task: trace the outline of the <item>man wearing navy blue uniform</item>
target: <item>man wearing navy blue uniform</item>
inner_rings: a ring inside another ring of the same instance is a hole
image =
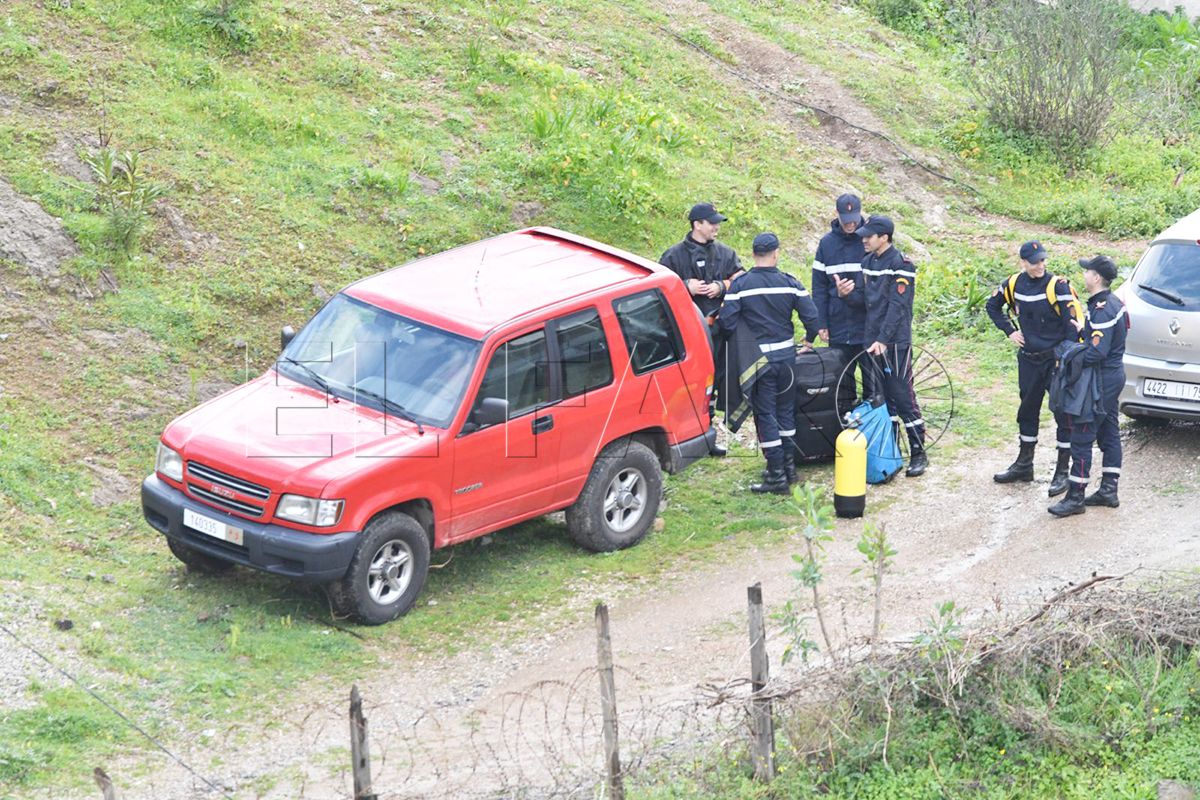
[[[845,355],[847,363],[864,350],[866,308],[861,263],[866,254],[862,240],[856,232],[865,222],[862,215],[860,198],[852,194],[844,194],[837,199],[836,207],[837,217],[831,221],[831,230],[825,233],[818,245],[813,264],[811,286],[818,319],[818,336],[825,342]],[[860,359],[859,368],[862,375],[864,396],[869,395],[868,371]]]
[[[791,483],[796,483],[794,460],[795,390],[792,366],[796,357],[792,313],[798,313],[806,329],[806,343],[817,337],[816,309],[808,292],[796,278],[777,269],[779,241],[774,233],[761,233],[753,239],[754,268],[733,280],[718,317],[719,326],[729,336],[741,325],[752,334],[767,361],[752,385],[750,396],[760,446],[767,461],[767,470],[762,483],[750,486],[753,492],[787,494]]]
[[[874,358],[873,374],[880,382],[890,413],[900,418],[908,437],[910,452],[906,477],[921,476],[929,466],[924,444],[925,427],[913,388],[911,329],[917,267],[893,245],[894,223],[887,216],[873,216],[858,231],[867,253],[861,265],[864,278],[867,315],[864,341],[870,342],[865,351]]]
[[[1125,306],[1108,288],[1119,272],[1112,259],[1104,255],[1079,261],[1084,270],[1084,284],[1089,294],[1086,324],[1080,324],[1084,342],[1088,347],[1082,358],[1085,365],[1092,365],[1099,371],[1104,415],[1086,423],[1071,419],[1071,464],[1067,496],[1047,510],[1059,517],[1083,513],[1087,506],[1119,507],[1118,486],[1122,463],[1122,452],[1118,423],[1118,399],[1125,382],[1123,360],[1128,324]],[[1084,497],[1090,474],[1093,441],[1098,445],[1103,453],[1101,486],[1091,496]]]
[[[1055,348],[1060,342],[1078,340],[1078,332],[1071,321],[1083,319],[1081,306],[1067,279],[1055,276],[1045,269],[1046,251],[1037,240],[1022,245],[1019,251],[1021,271],[1008,278],[993,292],[986,305],[989,318],[1017,347],[1018,383],[1020,400],[1016,417],[1019,431],[1019,451],[1016,460],[1004,471],[993,476],[996,483],[1031,482],[1034,476],[1034,455],[1038,437],[1041,409],[1055,369]],[[1056,413],[1057,438],[1057,461],[1048,492],[1052,498],[1067,491],[1070,456],[1070,424],[1065,413]]]
[[[721,223],[727,220],[711,203],[697,203],[689,211],[690,230],[683,240],[666,250],[658,262],[675,272],[681,279],[707,324],[711,325],[733,278],[743,272],[738,256],[733,249],[717,240]],[[710,410],[720,407],[724,409],[727,351],[727,344],[718,330],[713,330],[714,384]],[[712,454],[720,456],[725,454],[724,447],[716,447]]]

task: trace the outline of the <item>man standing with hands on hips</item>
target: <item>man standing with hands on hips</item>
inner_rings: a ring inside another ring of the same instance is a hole
[[[866,323],[864,341],[870,342],[865,351],[874,358],[873,377],[880,381],[890,413],[899,417],[907,433],[910,450],[906,477],[918,477],[926,471],[928,463],[924,445],[925,426],[913,389],[911,331],[916,268],[893,244],[894,224],[887,216],[874,216],[858,230],[867,254],[861,265],[865,283]]]
[[[848,363],[863,351],[866,311],[861,263],[866,254],[863,242],[857,231],[865,223],[859,198],[852,194],[843,194],[837,199],[836,208],[837,217],[832,220],[830,231],[826,232],[819,242],[813,263],[811,287],[818,318],[819,337],[831,347],[841,351]],[[863,381],[863,396],[870,396],[869,371],[863,359],[859,363]]]
[[[990,319],[1017,347],[1018,383],[1020,401],[1017,414],[1019,433],[1019,452],[1015,461],[1004,471],[993,475],[996,483],[1029,482],[1033,480],[1033,461],[1040,423],[1041,408],[1055,370],[1055,348],[1060,342],[1078,340],[1078,332],[1071,322],[1083,320],[1082,308],[1068,280],[1049,273],[1045,268],[1046,252],[1038,240],[1022,244],[1019,253],[1021,271],[1010,276],[994,290],[985,307]],[[1048,493],[1052,498],[1067,491],[1070,456],[1070,426],[1066,414],[1055,412],[1057,460]]]
[[[751,485],[752,492],[787,494],[791,483],[796,483],[793,438],[795,434],[795,388],[792,368],[796,352],[792,316],[795,311],[799,315],[806,329],[806,342],[811,342],[817,335],[816,311],[810,295],[796,278],[777,269],[779,240],[774,233],[761,233],[753,239],[754,268],[733,281],[718,318],[719,326],[729,336],[740,326],[752,334],[768,364],[760,370],[749,392],[759,443],[767,462],[763,483]]]

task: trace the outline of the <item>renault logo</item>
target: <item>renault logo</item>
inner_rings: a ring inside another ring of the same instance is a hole
[[[1181,327],[1179,320],[1173,317],[1168,326],[1169,330],[1172,335],[1177,335]]]

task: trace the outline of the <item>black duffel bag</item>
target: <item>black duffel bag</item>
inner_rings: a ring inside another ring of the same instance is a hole
[[[795,440],[797,461],[816,461],[833,459],[836,439],[842,428],[841,417],[854,406],[855,398],[854,382],[848,377],[838,392],[839,380],[848,362],[842,351],[834,348],[820,348],[805,352],[797,352],[793,368],[796,389]]]

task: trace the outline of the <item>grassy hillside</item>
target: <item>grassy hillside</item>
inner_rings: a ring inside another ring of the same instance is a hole
[[[870,210],[892,212],[922,263],[922,324],[947,357],[975,366],[959,382],[982,392],[995,384],[1008,351],[969,352],[986,286],[1005,272],[1028,228],[976,217],[968,199],[935,179],[900,169],[892,148],[871,136],[868,157],[795,104],[772,99],[726,69],[752,74],[757,52],[788,53],[797,67],[835,75],[861,110],[950,173],[986,186],[985,205],[1050,221],[1043,207],[1022,205],[1028,175],[962,151],[954,132],[978,118],[942,56],[896,34],[867,35],[878,24],[854,6],[714,0],[702,10],[672,2],[381,2],[190,0],[13,0],[0,9],[0,176],[61,220],[81,249],[56,278],[35,281],[19,264],[2,262],[0,420],[1,620],[133,714],[147,729],[170,737],[264,704],[309,681],[346,681],[400,648],[448,649],[465,636],[503,638],[562,614],[581,568],[609,587],[731,552],[747,529],[778,530],[788,524],[786,507],[754,503],[714,485],[742,481],[760,468],[753,458],[703,466],[672,482],[664,530],[636,549],[606,558],[588,557],[566,545],[559,525],[544,521],[462,548],[432,577],[427,597],[438,604],[387,628],[332,634],[321,594],[247,572],[216,581],[185,575],[140,517],[136,485],[151,465],[157,435],[171,418],[223,386],[262,371],[275,353],[279,325],[302,323],[328,294],[353,279],[450,246],[528,224],[554,224],[654,257],[684,234],[686,208],[711,199],[731,218],[722,236],[744,253],[755,232],[772,228],[784,238],[787,266],[801,274],[836,194],[852,188],[867,197]],[[0,794],[86,780],[80,758],[120,751],[137,737],[79,690],[44,672],[0,717]],[[115,251],[75,151],[96,149],[102,138],[118,151],[138,151],[147,177],[165,188],[132,254]],[[961,406],[981,441],[989,441],[987,397]],[[1073,244],[1067,235],[1036,229],[1065,263]],[[797,83],[784,93],[819,104],[822,95]],[[1085,240],[1127,255],[1138,247]]]

